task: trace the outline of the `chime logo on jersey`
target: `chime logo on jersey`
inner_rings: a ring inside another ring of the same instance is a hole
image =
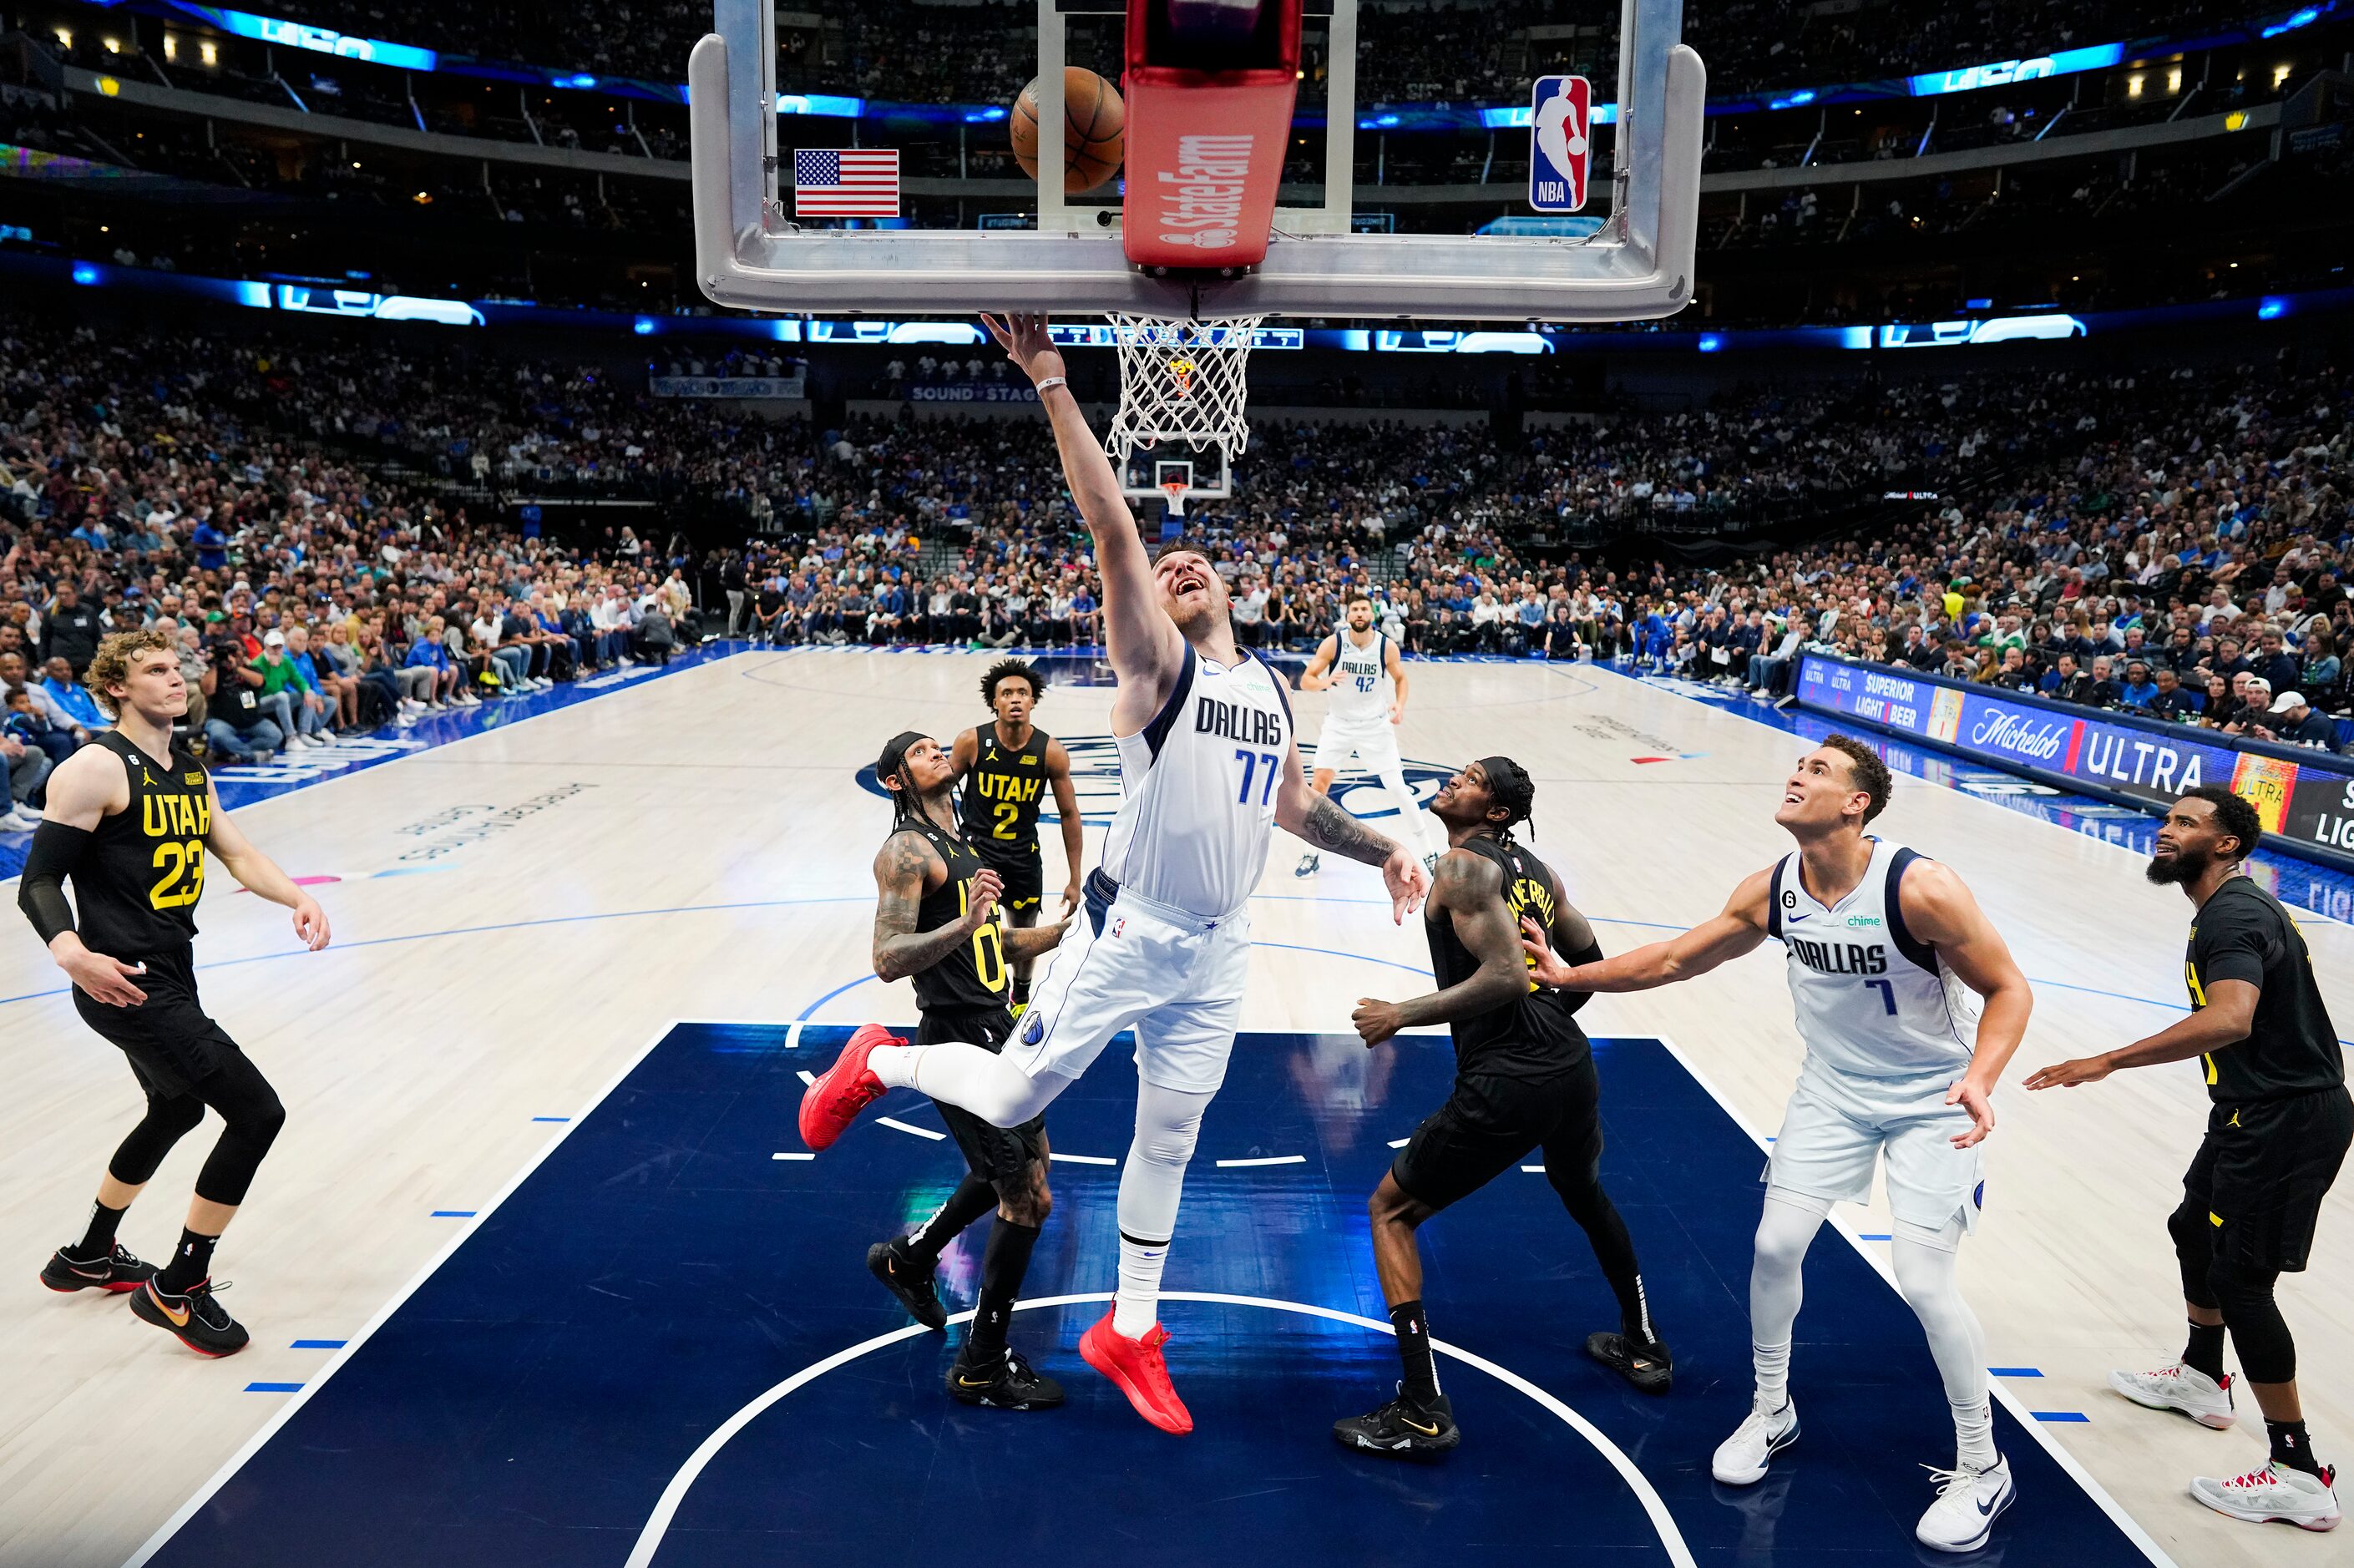
[[[1117,745],[1110,735],[1056,735],[1070,757],[1071,776],[1084,821],[1097,827],[1108,825],[1122,798]],[[1369,774],[1351,773],[1337,779],[1330,793],[1337,803],[1361,820],[1374,821],[1396,816],[1396,809],[1380,781]],[[1408,758],[1403,764],[1405,777],[1417,807],[1426,806],[1455,771],[1452,768]],[[869,765],[857,773],[858,785],[875,796],[889,798]],[[1053,824],[1059,821],[1050,794],[1041,800],[1041,825]],[[1310,745],[1302,742],[1303,766]]]

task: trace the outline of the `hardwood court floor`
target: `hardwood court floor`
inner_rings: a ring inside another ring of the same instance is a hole
[[[291,1117],[218,1264],[255,1346],[229,1362],[201,1362],[111,1302],[49,1297],[30,1277],[50,1248],[75,1234],[106,1152],[136,1116],[135,1092],[118,1055],[84,1029],[28,934],[0,943],[0,1032],[16,1091],[0,1118],[0,1246],[22,1284],[0,1289],[0,1565],[121,1563],[266,1424],[289,1396],[248,1384],[302,1384],[404,1290],[549,1142],[673,1019],[913,1019],[912,1001],[868,977],[869,863],[888,812],[854,778],[887,734],[912,726],[946,736],[975,719],[979,656],[745,652],[241,810],[239,821],[293,874],[343,878],[321,890],[337,940],[323,955],[299,953],[281,911],[239,893],[218,869],[198,917],[207,1002],[279,1086]],[[2136,1410],[2105,1391],[2107,1367],[2160,1361],[2179,1348],[2179,1287],[2163,1226],[2203,1114],[2195,1068],[2149,1069],[2069,1094],[1999,1096],[1985,1221],[1961,1264],[1996,1366],[2041,1372],[2010,1384],[2032,1411],[2086,1417],[2046,1428],[2185,1566],[2337,1561],[2342,1542],[2231,1524],[2190,1501],[2188,1476],[2234,1473],[2260,1461],[2262,1439]],[[1797,738],[1606,671],[1416,664],[1403,749],[1435,770],[1502,749],[1537,778],[1536,848],[1557,865],[1614,951],[1711,914],[1737,880],[1787,848],[1770,816]],[[2036,1019],[2014,1071],[2135,1038],[2179,1014],[2186,904],[2142,881],[2137,854],[1938,786],[1902,778],[1883,831],[1958,868],[2007,936],[2038,990]],[[1373,872],[1343,863],[1304,884],[1289,875],[1298,847],[1279,839],[1253,914],[1257,954],[1245,1027],[1262,1032],[1341,1032],[1358,995],[1422,989],[1420,932],[1391,926]],[[1588,1007],[1594,1033],[1670,1039],[1750,1128],[1772,1132],[1799,1059],[1778,952],[1769,948],[1696,983]],[[2324,1457],[2354,1457],[2354,1232],[2344,1189],[2326,1212],[2315,1269],[2285,1284],[2311,1425]],[[165,1251],[209,1132],[177,1150],[123,1231],[134,1251]],[[2314,918],[2305,931],[2341,1027],[2354,1020],[2354,928]],[[1038,717],[1072,740],[1108,735],[1108,689],[1055,683]],[[1106,744],[1075,746],[1091,818],[1117,796]],[[1840,1213],[1852,1234],[1885,1232],[1878,1209]],[[1302,726],[1320,725],[1321,699],[1302,698]]]

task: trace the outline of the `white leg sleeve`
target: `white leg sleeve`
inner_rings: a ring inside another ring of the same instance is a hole
[[[1416,853],[1417,857],[1430,853],[1433,848],[1429,826],[1421,809],[1416,801],[1405,778],[1401,757],[1394,742],[1382,756],[1379,776],[1392,797],[1400,814],[1399,839]]]
[[[1992,1436],[1985,1341],[1981,1326],[1958,1289],[1956,1275],[1956,1250],[1907,1234],[1902,1225],[1893,1241],[1893,1265],[1900,1289],[1922,1323],[1956,1421],[1958,1459],[1965,1466],[1982,1468],[1992,1464],[1996,1457]]]
[[[1810,1199],[1768,1188],[1755,1237],[1750,1298],[1756,1408],[1768,1412],[1779,1411],[1787,1401],[1787,1376],[1794,1325],[1802,1301],[1802,1260],[1829,1207]]]
[[[956,1105],[995,1126],[1011,1128],[1040,1114],[1075,1078],[1046,1072],[1034,1079],[1004,1058],[972,1044],[948,1043],[926,1046],[877,1048],[868,1056],[868,1067],[887,1086],[914,1088],[934,1098]]]
[[[1214,1095],[1165,1088],[1140,1079],[1134,1139],[1121,1175],[1117,1211],[1121,1237],[1120,1261],[1113,1325],[1116,1333],[1140,1339],[1156,1323],[1160,1283],[1180,1203],[1184,1172],[1193,1153],[1203,1116]]]

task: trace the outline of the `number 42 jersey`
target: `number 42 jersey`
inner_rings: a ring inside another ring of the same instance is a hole
[[[1200,657],[1189,642],[1176,683],[1161,710],[1142,731],[1116,738],[1124,796],[1108,837],[1102,868],[1120,887],[1204,919],[1222,919],[1245,906],[1264,870],[1274,821],[1274,797],[1295,730],[1285,679],[1263,661],[1247,653],[1230,667]]]
[[[150,757],[117,731],[97,735],[92,743],[118,755],[126,769],[131,797],[125,810],[101,819],[90,851],[71,877],[79,932],[90,950],[121,959],[186,948],[196,934],[195,909],[204,885],[206,842],[210,831],[211,793],[205,771],[195,759],[175,747],[166,764]]]

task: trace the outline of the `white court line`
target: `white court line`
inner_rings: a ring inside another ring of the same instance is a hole
[[[807,1069],[797,1070],[797,1075],[805,1086],[813,1086],[815,1079],[813,1075]]]
[[[1243,1168],[1278,1166],[1306,1163],[1306,1156],[1295,1154],[1283,1156],[1216,1160],[1215,1164],[1218,1168]]]
[[[934,1141],[945,1140],[947,1134],[906,1123],[890,1117],[877,1117],[877,1125]]]
[[[1543,1163],[1535,1164],[1522,1164],[1519,1168],[1522,1172],[1542,1174],[1545,1172],[1546,1168]]]
[[[342,1349],[292,1396],[128,1560],[124,1568],[142,1568],[319,1390],[466,1241],[678,1025],[675,1020],[664,1024],[564,1127],[501,1188],[411,1279],[352,1337]]]
[[[817,1157],[814,1153],[807,1152],[779,1151],[772,1154],[771,1159],[776,1161],[812,1161]]]
[[[2047,1430],[2001,1378],[1988,1378],[1991,1396],[2004,1404],[2024,1430],[2118,1527],[2122,1532],[2157,1568],[2179,1568],[2158,1542]],[[1762,1152],[1771,1141],[1751,1128],[1727,1097],[1674,1043],[1665,1035],[1654,1034],[1661,1044]],[[1891,1261],[1878,1255],[1845,1228],[1833,1227],[1845,1242],[1901,1297]]]
[[[1118,1161],[1116,1158],[1079,1155],[1050,1150],[1049,1160],[1084,1165],[1111,1167],[1117,1166]]]
[[[1402,1149],[1407,1146],[1411,1141],[1411,1138],[1403,1138],[1395,1139],[1389,1140],[1387,1146],[1392,1149]]]
[[[790,1376],[741,1408],[701,1443],[666,1486],[626,1561],[625,1568],[649,1568],[688,1490],[726,1445],[768,1409],[823,1374],[884,1347],[929,1332],[921,1324],[910,1324],[846,1348]],[[1532,1400],[1584,1436],[1620,1476],[1644,1509],[1675,1568],[1699,1567],[1659,1492],[1623,1450],[1572,1407],[1528,1380],[1480,1356],[1434,1338],[1432,1350],[1484,1372]],[[1280,1299],[1208,1292],[1162,1291],[1160,1299],[1247,1307],[1294,1313],[1394,1334],[1390,1324],[1342,1311]],[[1093,1293],[1018,1301],[1014,1311],[1109,1301],[1110,1293]],[[970,1310],[950,1317],[949,1324],[968,1321],[975,1315]]]

